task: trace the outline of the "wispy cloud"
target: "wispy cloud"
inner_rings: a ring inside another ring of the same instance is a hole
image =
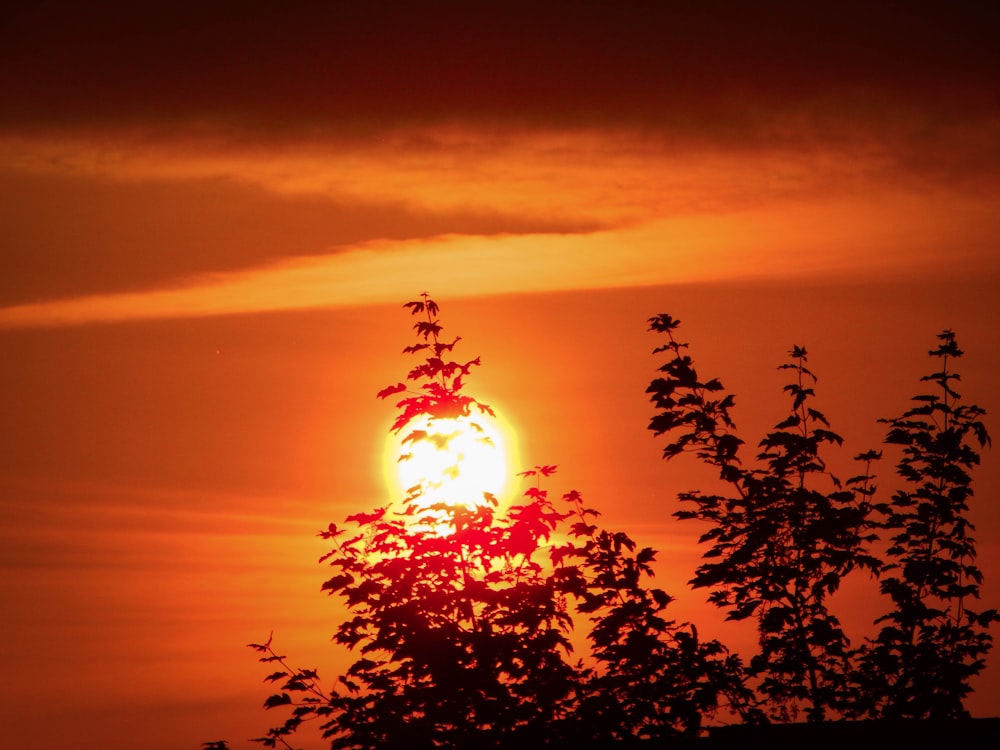
[[[237,272],[196,276],[174,286],[117,294],[103,294],[0,308],[0,327],[53,326],[159,318],[178,318],[311,308],[324,308],[394,303],[420,286],[448,298],[569,290],[602,289],[708,281],[798,277],[847,278],[863,274],[871,279],[944,272],[983,274],[997,271],[995,255],[978,238],[1000,232],[1000,220],[977,204],[950,204],[948,213],[921,213],[924,202],[898,198],[867,207],[845,200],[808,206],[662,219],[619,229],[572,235],[441,236],[419,241],[366,242],[327,256],[299,258]]]
[[[951,177],[977,153],[980,167],[995,178],[990,156],[982,147],[996,131],[996,124],[969,125],[934,148],[923,129],[910,125],[860,133],[842,121],[821,123],[789,119],[742,133],[742,139],[699,138],[665,129],[603,128],[542,129],[452,126],[384,130],[357,137],[268,138],[263,140],[207,127],[159,134],[138,130],[87,131],[0,135],[0,164],[19,172],[138,183],[224,180],[255,187],[283,197],[318,196],[339,201],[405,205],[428,212],[481,211],[579,221],[608,226],[663,216],[731,211],[786,200],[854,192],[889,182],[919,190],[942,175]]]
[[[152,235],[144,258],[141,221],[132,221],[131,235],[116,235],[119,216],[105,215],[106,230],[79,237],[79,222],[62,225],[43,199],[33,206],[35,226],[46,226],[45,264],[18,263],[16,241],[9,249],[11,269],[33,268],[32,286],[45,287],[39,275],[56,268],[59,288],[109,292],[0,308],[0,326],[45,325],[384,303],[411,292],[415,283],[452,296],[616,287],[810,273],[919,270],[935,252],[946,267],[965,259],[993,263],[998,224],[989,196],[1000,180],[996,155],[988,148],[999,124],[989,119],[927,132],[927,119],[854,127],[845,116],[817,115],[818,120],[775,119],[758,126],[743,139],[672,137],[669,128],[576,128],[449,125],[294,138],[241,134],[218,128],[79,130],[0,135],[0,164],[8,173],[87,184],[199,186],[205,207],[174,241]],[[318,219],[323,205],[336,206],[342,218],[348,207],[394,206],[399,216],[448,217],[447,221],[424,222],[428,230],[379,227],[373,213],[362,239],[337,240],[336,217],[327,225]],[[252,191],[268,209],[267,236],[289,240],[261,242],[258,222],[233,226],[232,196],[220,185]],[[134,279],[135,292],[109,293],[128,288],[127,264],[162,270]],[[111,269],[125,281],[102,287],[92,268]],[[157,216],[172,216],[168,192],[166,205],[156,205]],[[302,227],[303,205],[308,205],[309,228]],[[102,236],[119,243],[102,251]]]

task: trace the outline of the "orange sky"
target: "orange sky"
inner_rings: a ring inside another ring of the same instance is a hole
[[[661,550],[659,583],[679,597],[677,612],[739,645],[748,641],[684,586],[697,561],[697,528],[674,524],[675,494],[705,479],[694,465],[661,463],[644,391],[657,364],[644,320],[659,311],[681,318],[697,359],[737,394],[738,423],[752,442],[782,415],[780,363],[792,343],[809,347],[822,409],[847,441],[841,465],[882,438],[876,419],[903,411],[927,369],[934,333],[951,326],[962,344],[964,394],[994,414],[1000,354],[999,90],[992,33],[1000,18],[958,7],[923,16],[904,4],[854,14],[848,4],[773,13],[712,3],[573,4],[573,12],[505,4],[504,12],[431,3],[417,11],[394,8],[248,11],[239,4],[178,3],[159,15],[124,4],[39,4],[15,10],[0,30],[0,338],[3,438],[0,464],[1,657],[9,675],[0,689],[0,722],[15,745],[175,749],[226,736],[237,747],[266,728],[260,670],[244,644],[276,631],[276,642],[331,677],[343,658],[328,644],[338,613],[320,592],[318,529],[384,499],[379,460],[392,409],[374,394],[405,374],[409,319],[399,305],[427,289],[442,303],[445,327],[485,363],[469,385],[519,430],[523,463],[559,463],[554,490],[578,489],[615,524]],[[987,601],[1000,602],[1000,474],[988,452],[977,478],[975,511]],[[870,587],[859,581],[845,592],[842,617],[858,638],[871,615]],[[977,716],[1000,714],[1000,668],[992,661],[969,703]]]

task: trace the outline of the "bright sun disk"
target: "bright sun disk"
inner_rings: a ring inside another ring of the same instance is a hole
[[[414,486],[420,486],[419,506],[426,507],[440,502],[473,505],[482,503],[486,492],[500,496],[508,480],[508,461],[502,429],[498,422],[484,414],[444,419],[433,419],[425,415],[414,419],[397,435],[390,440],[386,456],[386,473],[390,485],[405,494]]]

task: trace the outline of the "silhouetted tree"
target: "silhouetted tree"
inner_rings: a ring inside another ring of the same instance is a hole
[[[938,370],[920,379],[937,386],[936,392],[913,396],[914,405],[898,418],[880,420],[890,426],[885,442],[903,448],[896,470],[906,483],[888,502],[876,504],[883,526],[893,533],[886,555],[886,577],[881,578],[881,591],[892,601],[893,608],[876,621],[884,624],[876,638],[864,651],[863,672],[872,714],[896,718],[955,718],[967,715],[962,702],[971,689],[968,681],[982,670],[992,640],[986,629],[999,618],[996,610],[974,611],[966,606],[971,599],[978,599],[982,573],[975,563],[974,527],[967,518],[968,500],[972,495],[970,470],[981,461],[976,448],[990,445],[990,438],[980,418],[986,413],[978,405],[964,404],[954,386],[960,377],[950,364],[963,355],[952,332],[947,330],[938,335],[939,346],[928,353],[940,362]]]
[[[708,599],[728,611],[728,619],[757,618],[760,648],[746,669],[769,719],[788,720],[803,705],[811,722],[838,716],[953,718],[965,715],[961,700],[970,692],[969,679],[981,671],[992,640],[985,630],[998,618],[997,611],[971,612],[965,602],[977,596],[983,575],[975,565],[975,545],[965,513],[971,493],[969,469],[980,461],[971,440],[981,447],[990,444],[979,407],[962,405],[951,384],[959,377],[948,369],[948,358],[962,356],[950,331],[940,334],[941,346],[930,354],[942,359],[942,369],[922,379],[938,384],[940,393],[914,397],[918,405],[891,421],[886,443],[904,446],[898,472],[910,487],[897,492],[889,503],[876,503],[871,463],[882,455],[874,450],[857,456],[866,469],[843,484],[827,471],[820,448],[843,442],[812,403],[815,377],[806,367],[806,349],[796,346],[790,352],[792,361],[780,366],[794,375],[784,389],[792,398],[791,412],[760,442],[754,469],[743,466],[730,410],[735,402],[717,379],[701,381],[685,345],[673,337],[680,322],[664,314],[650,319],[650,329],[668,338],[655,352],[671,355],[647,390],[658,411],[649,424],[654,434],[670,436],[663,455],[668,460],[688,451],[715,468],[732,494],[681,493],[679,499],[696,507],[675,513],[678,518],[702,520],[710,525],[699,541],[712,543],[691,584],[714,589]],[[875,640],[855,650],[827,602],[847,574],[857,569],[889,574],[879,585],[895,608],[877,621],[885,624]],[[895,532],[883,562],[870,551],[879,527]]]
[[[982,580],[967,512],[972,469],[989,440],[979,407],[961,404],[948,363],[962,354],[949,330],[940,335],[941,370],[923,378],[939,388],[889,424],[886,442],[904,449],[896,470],[907,483],[886,502],[877,502],[872,463],[882,455],[874,450],[856,456],[865,469],[842,484],[827,468],[823,451],[842,442],[814,404],[814,380],[804,347],[795,346],[780,369],[788,373],[789,413],[762,439],[747,466],[730,412],[735,401],[718,379],[701,380],[670,315],[658,315],[649,326],[667,339],[655,352],[669,356],[647,391],[657,410],[649,429],[668,438],[662,455],[668,460],[688,452],[717,470],[722,492],[681,492],[685,508],[674,515],[709,524],[700,541],[710,545],[692,581],[734,620],[756,619],[760,648],[746,664],[716,640],[701,641],[694,626],[667,617],[671,595],[648,585],[656,552],[639,546],[624,532],[603,529],[576,490],[553,502],[546,487],[556,468],[545,464],[520,474],[530,483],[520,500],[503,507],[488,491],[480,498],[458,497],[446,482],[434,488],[418,482],[393,503],[355,514],[319,533],[334,546],[321,560],[334,570],[321,589],[341,599],[349,613],[333,637],[358,657],[331,686],[323,685],[316,670],[296,668],[268,642],[250,645],[273,670],[265,679],[277,688],[264,707],[288,711],[285,720],[256,742],[291,749],[289,739],[305,721],[316,720],[332,748],[444,748],[528,746],[589,746],[696,734],[721,707],[750,724],[792,720],[802,709],[812,723],[834,717],[953,718],[965,715],[962,703],[992,644],[987,629],[999,614],[967,609]],[[466,419],[488,440],[478,420],[493,411],[463,390],[478,361],[451,360],[458,339],[443,341],[438,307],[426,294],[406,306],[415,317],[416,342],[403,352],[423,357],[403,381],[379,391],[379,398],[398,397],[394,430],[408,447],[452,439],[431,429],[443,420]],[[828,601],[851,571],[882,575],[881,591],[892,604],[876,637],[854,649]],[[892,534],[883,560],[872,554],[878,528]],[[572,629],[584,631],[585,653],[574,657]],[[225,741],[203,744],[223,750]]]
[[[649,423],[655,435],[670,435],[663,456],[668,459],[689,451],[715,468],[735,494],[718,496],[686,491],[679,498],[695,508],[674,513],[679,519],[698,519],[712,524],[701,540],[712,545],[691,584],[714,589],[708,600],[728,611],[727,619],[757,618],[761,650],[749,661],[749,676],[761,678],[758,686],[771,719],[788,720],[803,704],[811,721],[823,720],[830,708],[841,711],[851,703],[849,641],[836,617],[827,609],[827,597],[837,590],[844,576],[858,567],[876,570],[879,564],[864,550],[866,520],[870,507],[864,495],[844,487],[827,470],[820,451],[825,444],[843,442],[832,430],[823,414],[811,406],[815,378],[806,366],[806,349],[796,346],[790,353],[793,362],[780,366],[794,375],[785,390],[792,397],[791,412],[759,443],[758,468],[744,468],[739,455],[743,441],[735,436],[730,410],[735,401],[716,378],[702,382],[684,345],[673,337],[679,322],[664,314],[650,320],[651,330],[667,335],[667,342],[656,350],[670,356],[647,391],[659,411]]]
[[[409,487],[400,503],[349,516],[346,528],[332,524],[320,534],[336,546],[322,559],[336,571],[322,588],[343,600],[351,616],[337,628],[334,640],[360,656],[332,688],[322,688],[316,670],[295,669],[268,643],[253,645],[263,662],[279,666],[267,679],[280,689],[265,702],[267,708],[287,707],[291,715],[257,741],[269,747],[284,746],[303,721],[318,718],[332,748],[447,748],[564,745],[698,733],[704,719],[725,702],[739,709],[749,699],[742,687],[742,665],[716,641],[701,642],[694,627],[662,616],[672,597],[646,586],[655,554],[650,548],[638,549],[626,533],[603,530],[594,524],[598,512],[585,506],[578,492],[566,492],[557,508],[542,484],[556,469],[541,465],[522,474],[533,481],[520,501],[503,510],[488,492],[481,498],[439,497],[428,506],[423,486]],[[464,381],[480,360],[458,362],[448,359],[458,339],[443,343],[437,305],[426,296],[406,306],[417,316],[417,342],[403,351],[425,357],[403,381],[380,391],[380,398],[401,394],[393,430],[402,433],[404,446],[433,439],[425,421],[492,413],[489,407],[463,392]],[[572,662],[570,634],[574,626],[586,626],[590,653]]]

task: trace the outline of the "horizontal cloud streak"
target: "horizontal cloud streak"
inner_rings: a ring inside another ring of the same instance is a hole
[[[828,206],[838,224],[864,224],[869,232],[886,233],[870,221],[877,202],[887,226],[927,225],[944,247],[953,245],[974,230],[987,241],[984,231],[996,224],[982,208],[1000,183],[996,138],[1000,121],[986,116],[956,125],[915,110],[906,113],[818,99],[796,114],[787,110],[726,136],[718,130],[697,134],[668,120],[647,128],[444,124],[405,128],[392,124],[360,133],[313,132],[301,137],[207,124],[151,130],[133,126],[0,133],[0,191],[11,208],[0,229],[6,242],[0,298],[9,304],[158,287],[158,306],[175,314],[213,314],[241,306],[192,292],[190,287],[224,285],[252,294],[246,309],[283,309],[289,302],[255,284],[266,264],[273,284],[305,285],[292,277],[306,269],[322,274],[327,293],[309,291],[301,305],[383,302],[397,268],[462,281],[465,289],[496,293],[511,290],[585,288],[596,282],[615,286],[734,275],[732,263],[719,271],[717,253],[746,253],[771,224],[783,224],[779,247],[801,211]],[[105,296],[88,299],[84,318],[119,319],[135,313],[143,304]],[[852,242],[877,248],[864,231],[837,227]],[[587,259],[601,247],[613,252],[610,269]],[[802,227],[800,246],[811,249],[818,224]],[[953,215],[979,204],[973,221],[958,226]],[[797,269],[808,261],[790,251],[784,264]],[[685,247],[719,249],[688,259]],[[206,273],[228,273],[225,278],[190,279]],[[350,255],[342,260],[321,259],[332,251]],[[399,253],[381,261],[368,256],[395,251]],[[499,262],[492,254],[510,254],[511,262]],[[646,260],[634,254],[643,247],[651,254]],[[842,207],[853,200],[857,216]],[[3,316],[35,315],[23,309]],[[365,294],[352,288],[372,283]]]
[[[660,128],[542,129],[454,126],[378,130],[361,137],[268,138],[210,128],[182,129],[159,135],[139,130],[82,131],[0,135],[0,164],[19,172],[131,183],[227,180],[288,198],[310,196],[339,201],[403,205],[429,212],[473,211],[610,225],[661,216],[732,211],[783,200],[835,195],[889,185],[916,191],[946,185],[951,190],[997,184],[1000,158],[992,150],[1000,122],[989,118],[942,129],[920,116],[880,122],[877,112],[859,116],[860,123],[843,114],[825,113],[811,117],[774,118],[742,132],[739,139],[675,133],[668,124]]]
[[[96,295],[0,308],[0,327],[53,326],[160,318],[176,318],[393,303],[421,288],[431,288],[437,296],[450,298],[571,290],[603,289],[722,280],[745,280],[791,277],[848,278],[862,273],[871,279],[928,274],[965,273],[974,261],[976,275],[998,272],[994,248],[977,238],[996,235],[1000,221],[986,205],[964,202],[935,205],[936,212],[928,212],[926,202],[896,196],[869,207],[848,201],[718,216],[663,219],[621,229],[574,235],[443,236],[420,241],[366,242],[323,257],[298,258],[239,272],[191,277],[183,285],[125,293]]]

